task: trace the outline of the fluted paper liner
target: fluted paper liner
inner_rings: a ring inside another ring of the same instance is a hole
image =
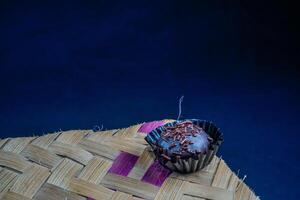
[[[196,119],[187,119],[185,120],[175,121],[164,125],[157,128],[150,132],[145,138],[147,142],[153,149],[153,151],[160,164],[173,171],[176,171],[182,173],[188,173],[195,172],[202,169],[208,165],[216,154],[223,140],[223,136],[219,128],[213,123],[209,121]],[[158,150],[158,146],[156,145],[162,134],[164,130],[164,127],[174,126],[177,122],[178,123],[184,121],[191,121],[195,125],[197,125],[203,129],[213,140],[209,144],[207,152],[203,152],[187,157],[181,157],[177,159],[172,158],[171,160],[167,161],[163,158]]]

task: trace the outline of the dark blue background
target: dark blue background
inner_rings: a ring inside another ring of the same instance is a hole
[[[103,124],[106,129],[121,127],[152,120],[177,117],[179,96],[185,95],[183,106],[183,118],[198,118],[212,120],[224,131],[225,139],[220,154],[236,172],[240,168],[240,174],[248,174],[246,181],[263,199],[296,199],[300,194],[298,189],[300,181],[298,140],[299,106],[299,62],[296,57],[299,53],[295,40],[297,36],[294,23],[287,6],[276,2],[254,1],[249,3],[222,1],[206,3],[202,1],[174,1],[154,3],[143,1],[100,2],[96,1],[74,2],[27,2],[0,1],[0,132],[2,137],[29,136],[33,134],[41,134],[59,130],[84,129]]]

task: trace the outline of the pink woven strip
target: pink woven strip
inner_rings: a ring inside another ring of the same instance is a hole
[[[149,168],[144,175],[142,179],[142,181],[155,185],[160,187],[168,176],[171,174],[171,171],[167,169],[161,165],[160,165],[158,161],[157,160],[153,162],[153,163]]]
[[[164,125],[164,121],[162,120],[160,121],[156,121],[145,123],[139,128],[138,132],[143,133],[149,133],[153,130],[160,126]]]
[[[108,172],[111,173],[117,174],[118,175],[127,176],[131,170],[134,166],[138,159],[138,156],[125,152],[121,152],[118,156],[114,161],[111,167]]]

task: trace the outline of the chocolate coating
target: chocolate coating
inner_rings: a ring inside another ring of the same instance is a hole
[[[160,147],[160,151],[164,156],[165,158],[170,157],[178,156],[183,157],[190,156],[201,153],[207,152],[208,147],[210,142],[209,141],[209,137],[207,133],[203,129],[189,121],[184,121],[178,123],[171,127],[165,127],[165,129],[157,143],[157,146]]]

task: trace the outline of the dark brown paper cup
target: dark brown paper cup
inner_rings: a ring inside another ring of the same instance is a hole
[[[208,165],[216,154],[220,146],[223,141],[223,135],[220,130],[216,125],[211,122],[203,120],[195,119],[188,119],[186,120],[174,121],[175,122],[168,123],[155,129],[148,134],[145,138],[146,142],[151,146],[156,157],[160,163],[165,167],[173,171],[181,173],[190,173],[195,172],[202,169]],[[202,128],[209,136],[212,140],[209,145],[207,152],[199,153],[189,156],[175,156],[168,160],[164,158],[159,150],[160,149],[157,145],[159,139],[160,139],[161,135],[164,130],[164,127],[173,126],[177,123],[184,121],[188,121],[190,121],[194,124]]]

